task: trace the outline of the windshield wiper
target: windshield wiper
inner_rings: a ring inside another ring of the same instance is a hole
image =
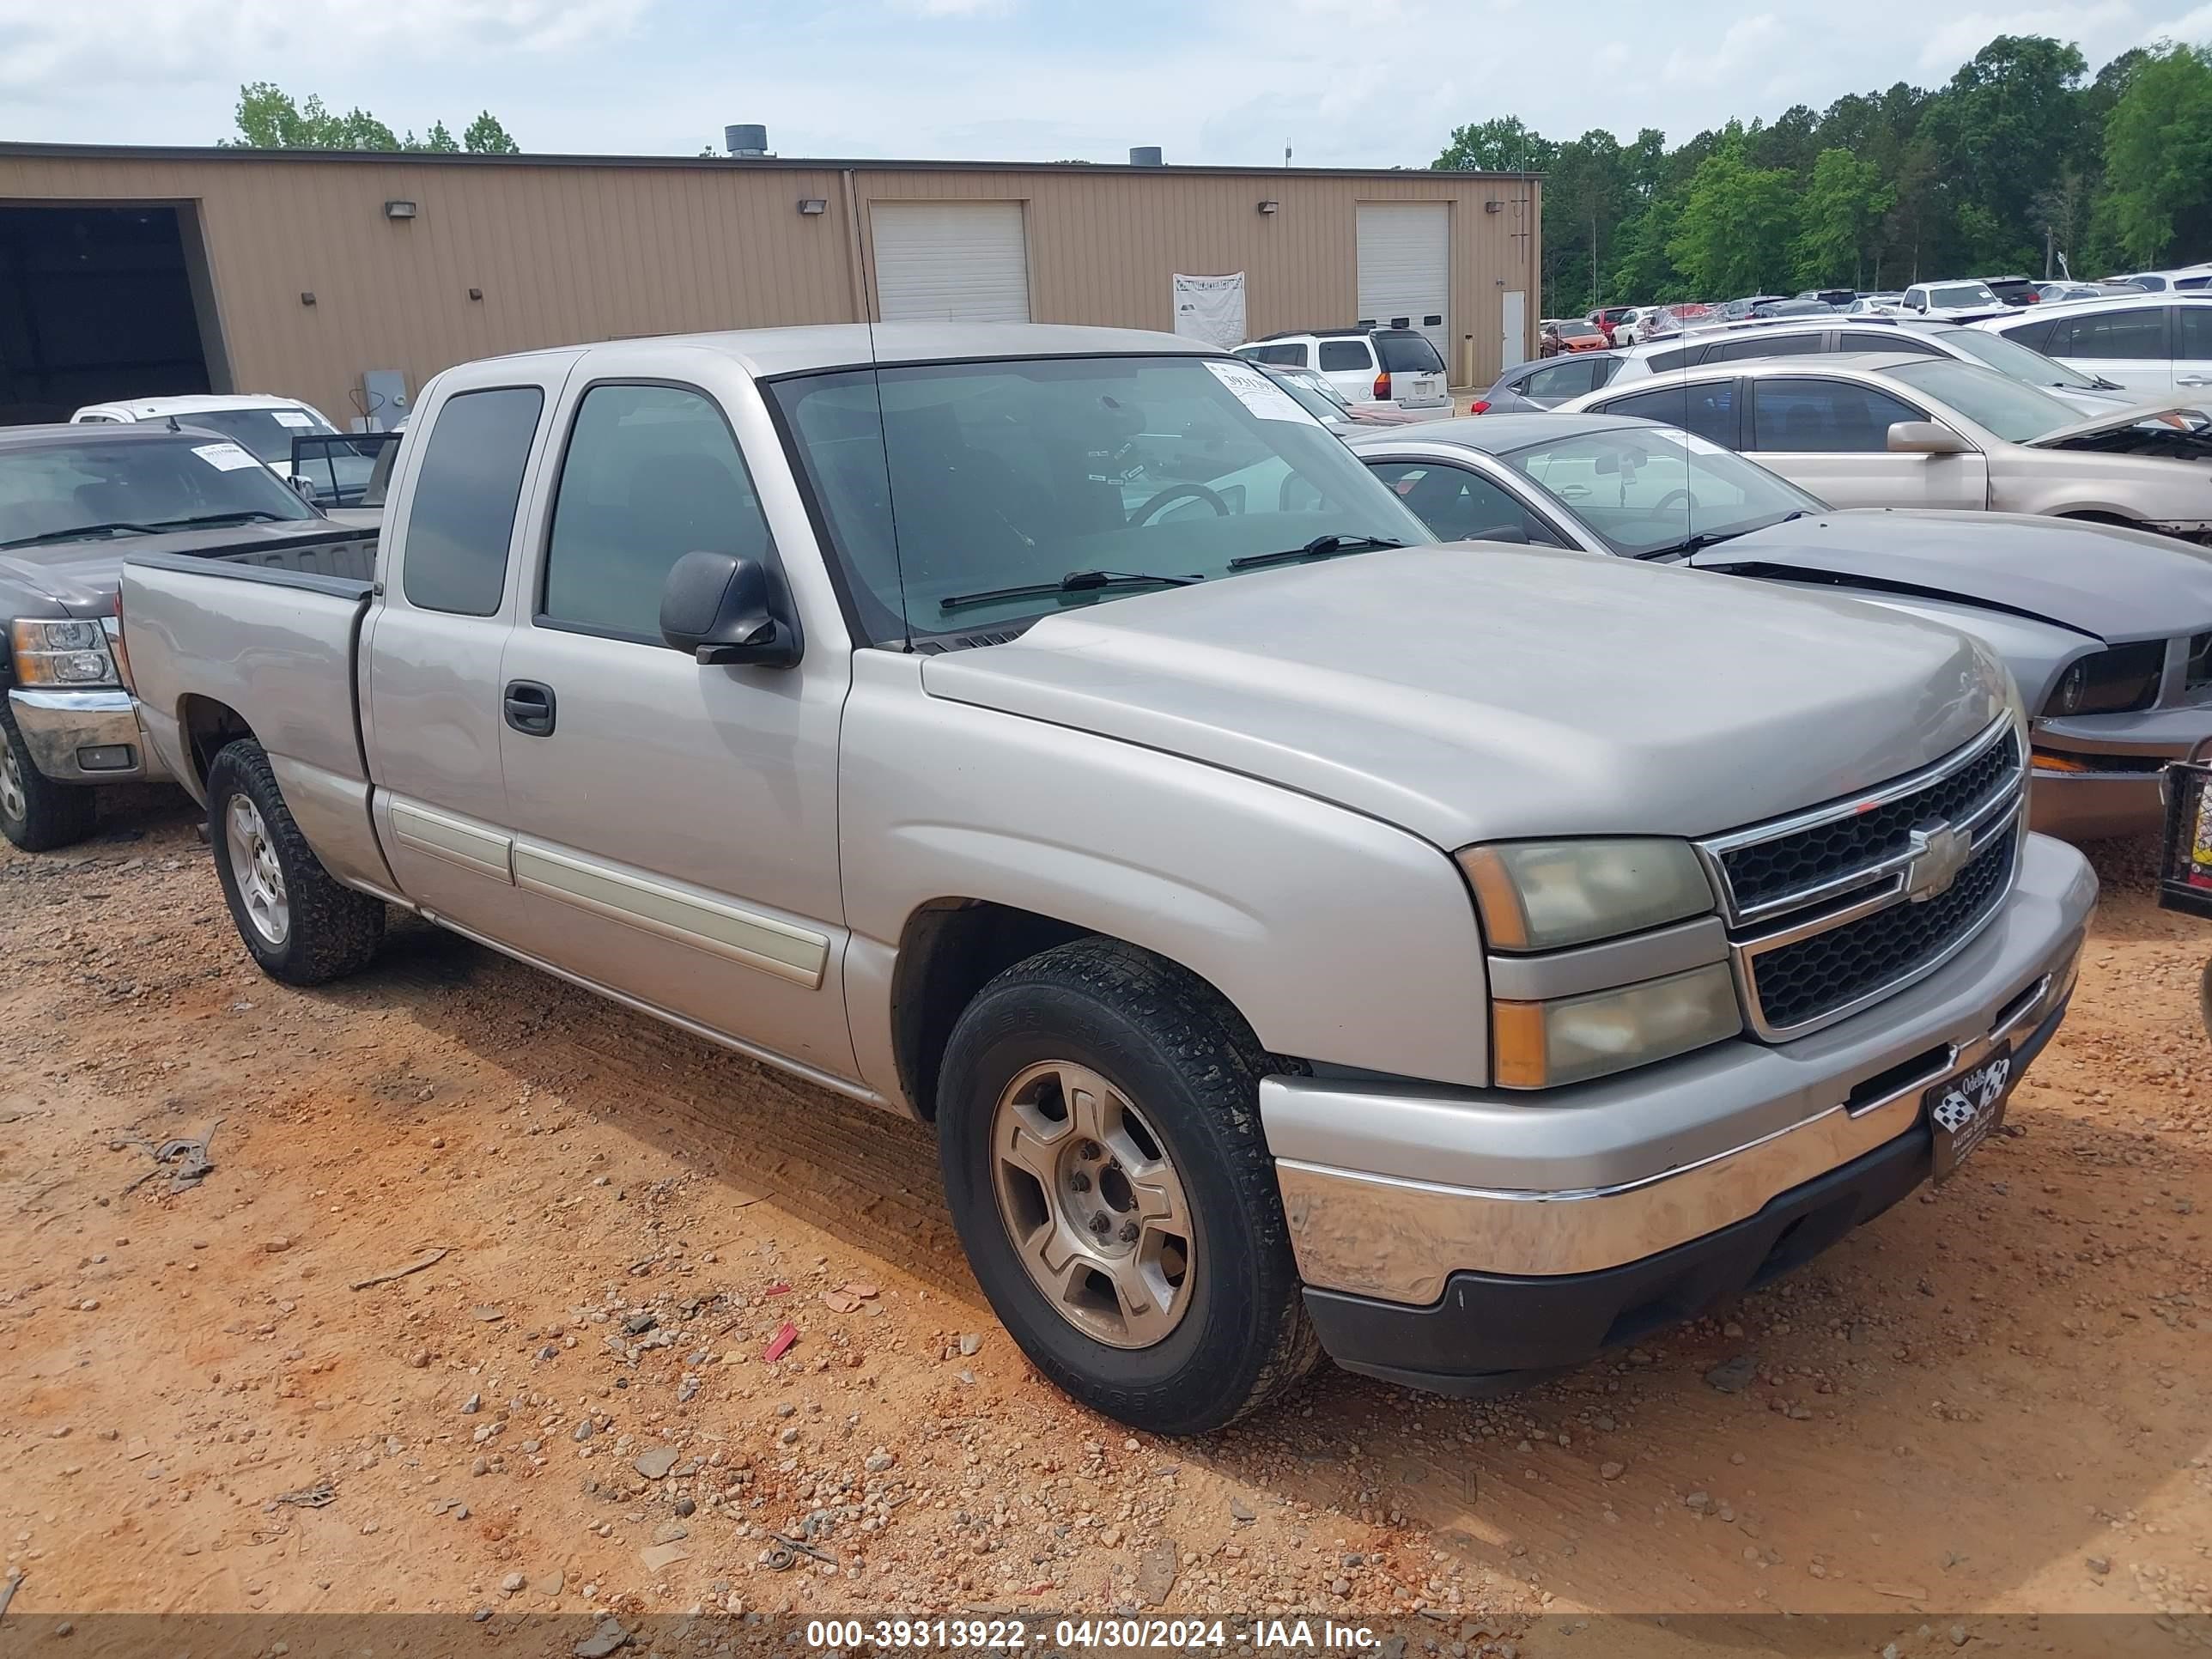
[[[63,529],[0,542],[0,548],[16,548],[64,542],[106,534],[121,533],[159,534],[157,526],[128,521],[110,521]]]
[[[1705,549],[1750,532],[1811,516],[1805,509],[1795,509],[1762,525],[1693,534],[1678,544],[1650,550],[1633,555],[1638,561],[1678,556],[1689,556]]]
[[[2094,376],[2091,381],[2092,388],[2105,391],[2122,391],[2126,389],[2121,384],[2112,381],[2103,376]],[[2054,382],[2054,385],[2064,384]]]
[[[1332,533],[1317,536],[1297,548],[1232,559],[1227,568],[1231,570],[1242,570],[1265,567],[1304,558],[1327,556],[1348,552],[1404,547],[1405,543],[1393,538]]]
[[[285,522],[282,516],[260,508],[242,511],[156,521],[159,527],[166,529],[231,526],[252,522]]]
[[[1054,582],[1028,584],[946,597],[939,602],[941,612],[975,605],[1010,599],[1099,591],[1119,586],[1161,585],[1174,586],[1189,585],[1204,580],[1202,576],[1140,573],[1122,573],[1093,569],[1072,572]]]

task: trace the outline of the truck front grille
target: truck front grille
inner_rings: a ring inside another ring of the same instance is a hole
[[[1890,984],[1945,952],[1953,943],[1978,927],[2008,885],[2018,837],[2000,836],[1970,861],[1945,894],[1927,902],[1895,904],[1755,957],[1752,987],[1765,1024],[1780,1030],[1802,1026],[1831,1009],[1855,1002],[1869,988]]]
[[[1736,907],[1749,913],[1788,899],[1790,895],[1893,856],[1906,848],[1913,828],[1929,821],[1958,823],[2002,789],[2021,768],[2017,738],[2008,725],[2001,740],[1974,755],[1955,771],[1936,777],[1909,793],[1844,818],[1828,818],[1771,841],[1754,842],[1721,855]]]
[[[1842,1018],[1935,971],[1987,925],[2011,884],[2024,818],[2026,767],[2018,732],[2008,716],[1942,762],[1865,793],[1710,840],[1700,846],[1722,896],[1747,1024],[1767,1041],[1786,1040]]]

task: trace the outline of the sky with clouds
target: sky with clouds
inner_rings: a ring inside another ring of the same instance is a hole
[[[1534,0],[0,0],[0,139],[199,145],[227,135],[240,82],[264,80],[420,131],[441,117],[457,131],[481,107],[494,110],[526,150],[694,155],[730,121],[763,122],[783,155],[1121,161],[1131,144],[1159,143],[1170,161],[1273,165],[1288,143],[1301,165],[1425,165],[1460,123],[1512,112],[1552,137],[1658,126],[1676,141],[1733,116],[1763,116],[1905,80],[1931,85],[1998,32],[2045,33],[2078,42],[2094,68],[2124,49],[2164,37],[2212,43],[2212,0],[2085,0],[1929,9],[1923,0],[1866,0],[1747,10],[1741,0],[1586,0],[1570,13]]]

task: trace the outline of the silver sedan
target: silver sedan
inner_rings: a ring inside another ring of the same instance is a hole
[[[1563,412],[1611,413],[1663,421],[1747,457],[1838,507],[1898,507],[2033,514],[2130,525],[2212,543],[2212,422],[2190,401],[2155,402],[2088,418],[2039,390],[1970,362],[1914,356],[1866,354],[1717,363],[1607,388],[1563,404]]]

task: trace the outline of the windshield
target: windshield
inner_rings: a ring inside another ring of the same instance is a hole
[[[2002,439],[2022,443],[2079,422],[2082,417],[2077,410],[2037,388],[1978,365],[1951,359],[1928,359],[1886,370],[1890,377],[1942,401]]]
[[[0,450],[0,545],[61,538],[71,531],[101,536],[132,533],[129,526],[160,531],[184,527],[199,520],[237,521],[249,517],[283,520],[313,518],[317,514],[295,492],[236,445],[202,435],[162,434]]]
[[[1322,537],[1426,544],[1435,538],[1326,427],[1263,372],[1232,360],[1180,356],[1006,361],[892,367],[796,377],[773,383],[772,392],[828,528],[842,587],[871,641],[1000,630],[1065,608],[1115,601],[1151,590],[1116,580],[1059,593],[947,604],[1006,587],[1058,582],[1073,574],[1225,579],[1231,560],[1298,549]]]
[[[1824,512],[1826,505],[1783,479],[1701,437],[1656,424],[1577,433],[1504,453],[1498,457],[1560,503],[1616,553],[1637,557],[1678,547],[1690,537],[1723,538],[1771,525],[1793,514]]]
[[[1937,307],[1971,307],[2001,303],[1992,291],[1981,283],[1939,285],[1929,291],[1929,304]]]
[[[285,407],[204,410],[176,416],[179,426],[216,433],[242,446],[264,463],[289,463],[294,437],[308,433],[328,433],[334,429],[325,422],[303,410]]]
[[[1972,328],[1941,331],[1944,342],[2011,379],[2036,386],[2057,386],[2076,390],[2098,390],[2099,382],[2042,354],[1998,334]]]

